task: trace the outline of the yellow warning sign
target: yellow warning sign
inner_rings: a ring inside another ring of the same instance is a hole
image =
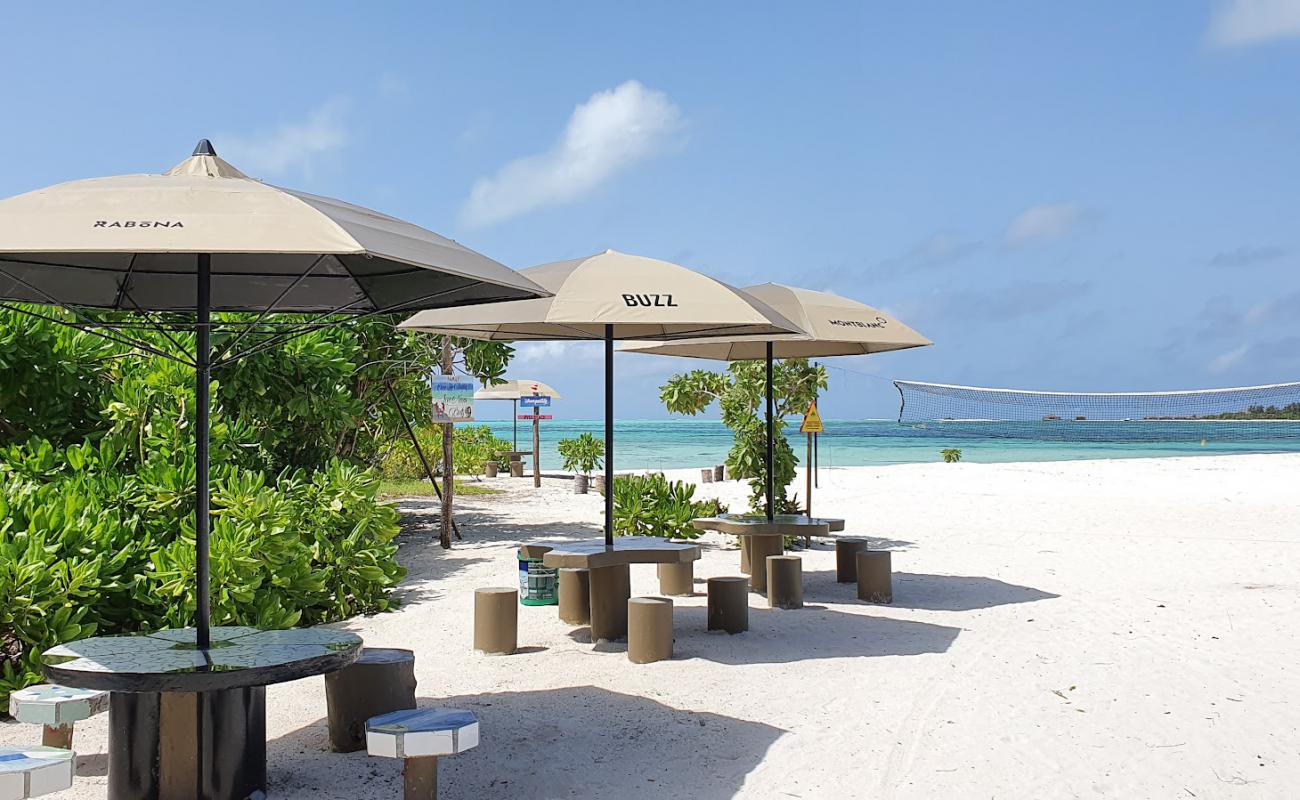
[[[800,427],[800,432],[805,434],[814,433],[823,433],[825,429],[814,401],[810,403],[809,407],[805,414],[803,421]]]

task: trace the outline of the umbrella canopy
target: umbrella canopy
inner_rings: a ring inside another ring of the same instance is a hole
[[[797,323],[804,332],[801,336],[779,338],[743,336],[663,343],[657,342],[627,343],[621,349],[635,352],[730,361],[766,360],[766,517],[774,520],[774,425],[773,358],[823,357],[878,353],[931,345],[931,341],[891,316],[870,306],[830,293],[767,283],[744,288],[745,292]]]
[[[203,139],[190,158],[163,174],[131,175],[71,181],[0,201],[0,297],[9,300],[92,308],[153,311],[195,311],[198,253],[210,256],[211,311],[263,311],[359,314],[537,297],[545,292],[512,270],[449,239],[409,223],[344,202],[268,185],[249,177],[216,155],[212,146]]]
[[[797,326],[759,300],[717,280],[669,262],[609,250],[590,257],[524,269],[522,273],[551,293],[551,297],[476,307],[421,312],[405,322],[400,327],[494,341],[602,339],[605,343],[605,539],[607,547],[613,544],[614,449],[613,430],[613,357],[615,339],[684,339],[725,335],[757,335],[776,337],[802,333]]]
[[[322,326],[276,327],[274,335],[241,352],[234,348],[272,312],[366,315],[439,306],[539,297],[546,291],[506,267],[422,228],[346,203],[266,185],[247,176],[217,156],[209,141],[201,140],[191,157],[162,175],[133,175],[70,182],[0,201],[0,301],[128,311],[144,315],[154,330],[192,329],[196,343],[193,355],[170,353],[106,327],[141,328],[141,322],[46,319],[92,330],[107,338],[193,366],[195,374],[197,644],[203,649],[209,646],[209,395],[212,370],[222,364]],[[212,311],[260,312],[255,321],[239,321],[240,331],[214,353],[211,343]],[[193,324],[159,317],[151,312],[188,312],[194,314]],[[17,312],[41,316],[27,308],[13,307]]]
[[[775,358],[805,358],[871,354],[931,345],[931,341],[892,316],[868,305],[830,293],[770,283],[743,288],[745,292],[762,302],[799,326],[805,335],[774,340],[769,337],[725,337],[683,342],[639,342],[622,344],[620,350],[727,361],[746,360],[763,360],[766,356],[766,344],[771,340]]]
[[[797,326],[763,303],[716,279],[666,261],[607,250],[594,256],[528,268],[520,273],[554,295],[540,299],[498,304],[484,308],[443,309],[417,314],[400,326],[480,339],[511,341],[534,340],[586,340],[606,338],[606,325],[614,325],[613,338],[656,340],[743,334],[772,336],[801,332]]]
[[[539,381],[523,380],[509,380],[490,385],[476,391],[474,395],[474,400],[516,400],[521,397],[539,395],[548,396],[555,399],[561,399],[561,395],[553,388],[546,384]]]

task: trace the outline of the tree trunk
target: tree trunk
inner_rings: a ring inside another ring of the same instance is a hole
[[[454,425],[446,422],[442,427],[443,473],[443,482],[440,543],[444,549],[450,549],[452,545],[452,521],[454,474],[453,451]],[[441,357],[443,374],[452,375],[454,367],[452,343],[450,337],[443,337]]]

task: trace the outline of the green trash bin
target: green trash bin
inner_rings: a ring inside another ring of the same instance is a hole
[[[528,546],[517,551],[519,575],[519,596],[521,604],[529,606],[558,605],[558,569],[544,566],[541,555],[551,548],[532,546]]]

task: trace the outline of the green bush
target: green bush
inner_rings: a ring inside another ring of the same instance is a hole
[[[9,692],[39,680],[39,653],[56,644],[96,634],[136,632],[193,624],[195,610],[193,371],[162,358],[146,358],[95,337],[0,310],[0,713],[7,709]],[[355,366],[377,356],[407,353],[409,339],[381,326],[366,325],[321,331],[218,372],[213,385],[211,444],[213,526],[211,546],[213,624],[277,628],[326,622],[389,608],[388,592],[405,574],[395,560],[398,513],[375,498],[379,483],[365,464],[383,441],[391,441],[400,430],[381,373]],[[407,400],[428,394],[421,377],[395,378],[395,390]]]
[[[557,442],[557,451],[563,460],[563,469],[583,475],[589,475],[594,470],[602,466],[605,453],[604,443],[589,432],[585,432],[574,438],[562,439]]]
[[[495,436],[488,425],[456,425],[452,439],[453,461],[456,470],[459,474],[481,475],[488,461],[496,459],[496,454],[510,450],[511,443]],[[427,475],[415,449],[408,436],[404,435],[395,441],[380,463],[380,473],[386,479],[425,479]],[[440,425],[427,424],[415,428],[416,437],[422,451],[437,475],[441,475],[442,447],[442,435]]]
[[[646,475],[619,475],[614,482],[614,532],[620,536],[649,536],[671,539],[696,539],[702,534],[689,523],[693,518],[714,516],[721,512],[721,507],[717,500],[693,501],[695,484],[682,481],[668,481],[660,472]]]
[[[962,450],[955,448],[948,448],[940,450],[944,463],[956,463],[962,461]]]

